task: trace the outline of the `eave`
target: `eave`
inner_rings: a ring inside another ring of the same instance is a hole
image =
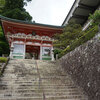
[[[76,23],[83,25],[84,25],[84,23],[88,20],[89,14],[93,14],[96,9],[100,6],[100,0],[75,0],[75,1],[71,9],[65,19],[62,25],[63,26],[64,26],[68,23],[73,20],[77,22]],[[81,21],[78,21],[79,20]]]

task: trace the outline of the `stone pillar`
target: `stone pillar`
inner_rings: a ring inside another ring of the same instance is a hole
[[[26,49],[26,44],[24,44],[24,52],[23,59],[25,59]]]
[[[42,60],[42,46],[40,46],[40,60]]]
[[[11,43],[10,52],[10,57],[12,60],[13,57],[13,53],[12,55],[14,48],[13,42]]]
[[[51,60],[54,61],[55,60],[54,57],[53,47],[51,47]]]

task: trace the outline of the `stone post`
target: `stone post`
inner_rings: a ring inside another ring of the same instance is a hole
[[[25,59],[26,51],[26,44],[24,44],[24,54],[23,59]]]
[[[40,46],[40,60],[42,60],[42,46]]]
[[[13,43],[11,44],[10,53],[10,58],[13,58],[13,53],[12,55],[14,48]]]
[[[52,59],[50,60],[54,61],[55,60],[54,57],[53,47],[51,47],[51,57]]]

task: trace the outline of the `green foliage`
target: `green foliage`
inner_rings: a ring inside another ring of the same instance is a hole
[[[25,4],[26,5],[28,4],[26,3],[32,0],[0,0],[0,14],[7,17],[11,18],[16,19],[27,21],[31,21],[32,19],[32,18],[29,14],[24,8]],[[4,35],[2,31],[2,29],[0,26],[0,56],[3,54],[9,54],[9,50],[10,52],[8,42],[6,40]]]
[[[28,2],[32,0],[5,0],[5,5],[3,9],[1,14],[6,17],[12,18],[15,19],[27,21],[31,21],[32,19],[32,18],[29,14],[24,8],[25,5],[27,5],[27,1]]]
[[[94,14],[92,15],[91,13],[89,19],[93,20],[92,25],[96,25],[100,23],[100,10],[96,10]]]
[[[31,21],[32,17],[30,16],[28,12],[21,11],[20,9],[16,8],[14,9],[6,11],[8,12],[3,13],[3,17],[4,16],[14,19],[23,20],[27,21]]]
[[[0,0],[0,8],[2,8],[5,4],[5,0]]]
[[[57,48],[56,48],[53,50],[54,54],[54,58],[56,58],[56,55],[62,52],[62,50]]]
[[[0,14],[6,17],[7,17],[15,19],[27,21],[31,21],[32,19],[32,18],[29,14],[24,8],[24,6],[26,6],[28,1],[29,2],[32,0],[0,0]],[[2,29],[0,26],[0,56],[3,54],[9,54],[9,50],[10,52],[8,42],[6,40],[4,35],[2,31]]]
[[[0,28],[0,56],[3,54],[9,54],[9,50],[10,52],[8,42],[6,40],[4,35],[3,34],[1,26]]]
[[[64,49],[71,44],[72,44],[72,42],[81,36],[82,36],[83,32],[80,30],[82,30],[81,25],[77,24],[73,23],[75,22],[70,22],[64,29],[62,34],[56,34],[54,37],[55,41],[54,42],[54,47],[58,48],[63,50]]]
[[[77,47],[81,45],[95,36],[95,35],[98,31],[98,26],[95,26],[89,30],[84,32],[83,36],[81,36],[78,40],[77,38],[74,42],[73,40],[73,43],[66,48],[59,54],[59,58],[66,54],[67,53],[73,50]]]
[[[9,47],[7,42],[5,41],[0,41],[0,55],[5,54],[9,54]]]
[[[2,13],[2,10],[5,4],[5,0],[0,0],[0,13]]]
[[[0,63],[6,63],[7,62],[7,58],[5,57],[0,57]]]
[[[56,35],[55,35],[54,39],[55,37],[56,41],[54,41],[54,47],[59,48],[57,49],[62,49],[62,51],[57,54],[59,54],[59,58],[66,54],[67,53],[73,50],[77,47],[81,45],[89,40],[95,36],[95,35],[98,31],[98,25],[100,22],[100,10],[98,10],[92,15],[90,15],[89,19],[93,20],[92,21],[92,25],[90,26],[89,27],[86,31],[82,31],[81,26],[72,22],[67,25],[64,30],[62,34]]]

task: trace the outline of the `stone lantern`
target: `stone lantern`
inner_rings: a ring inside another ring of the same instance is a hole
[[[14,48],[13,44],[10,49],[10,58],[12,58],[12,55]]]
[[[14,46],[11,46],[10,51],[13,52],[14,48]]]

